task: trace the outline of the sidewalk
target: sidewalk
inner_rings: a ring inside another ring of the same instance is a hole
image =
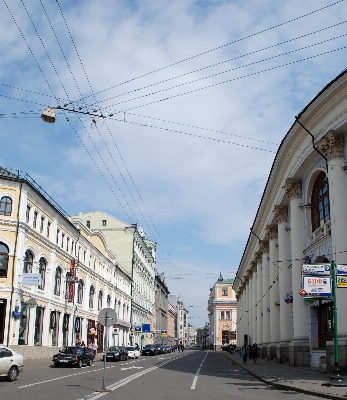
[[[237,354],[231,354],[227,352],[222,353],[236,364],[250,373],[254,377],[259,380],[280,390],[289,390],[329,399],[346,399],[347,387],[321,386],[329,382],[330,374],[325,373],[316,368],[304,367],[290,367],[285,364],[276,364],[275,362],[262,359],[257,359],[257,364],[252,360],[248,360],[245,365],[237,352]],[[344,377],[347,385],[347,376]]]

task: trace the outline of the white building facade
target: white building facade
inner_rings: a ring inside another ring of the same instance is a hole
[[[347,135],[347,72],[344,71],[318,94],[299,115],[280,145],[269,176],[237,274],[234,285],[238,302],[238,345],[256,342],[261,349],[262,356],[283,363],[288,361],[291,366],[318,366],[325,355],[329,371],[333,369],[333,334],[332,301],[328,299],[307,302],[299,293],[302,288],[302,265],[307,263],[335,261],[339,264],[347,264],[347,198],[346,151],[345,142]],[[347,365],[346,353],[347,347],[347,320],[345,309],[347,298],[347,289],[339,288],[337,294],[338,322],[338,343],[340,351],[340,368],[346,373]]]

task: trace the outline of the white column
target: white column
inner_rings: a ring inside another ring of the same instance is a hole
[[[244,302],[245,306],[244,311],[244,315],[245,321],[243,327],[244,325],[244,335],[247,335],[245,334],[249,335],[249,319],[250,315],[249,310],[249,300],[250,286],[249,277],[246,278],[245,286],[245,300]],[[244,336],[242,338],[242,345],[244,341]]]
[[[262,317],[263,325],[263,337],[262,344],[263,342],[263,347],[268,345],[271,341],[270,330],[270,281],[269,248],[269,243],[266,239],[261,242],[262,258],[262,297],[263,295],[262,303],[262,307],[263,319]]]
[[[254,301],[254,275],[252,270],[249,281],[249,304],[248,308],[249,312],[248,311],[249,319],[249,333],[248,331],[249,337],[249,341],[252,342],[254,338],[254,311],[253,307]]]
[[[279,273],[278,262],[279,258],[278,249],[278,229],[277,225],[268,225],[267,228],[267,233],[269,240],[269,252],[270,260],[269,264],[270,274],[270,332],[271,344],[275,345],[279,342],[280,338],[280,312],[279,308],[276,304],[279,300],[279,281],[278,277]]]
[[[347,206],[346,198],[347,176],[343,169],[345,165],[344,144],[344,134],[339,134],[333,131],[329,131],[324,138],[317,143],[317,146],[327,158],[328,166],[329,198],[331,227],[332,243],[332,259],[338,264],[347,264],[346,240],[347,236]],[[341,287],[337,292],[338,328],[338,337],[347,340],[347,319],[343,310],[346,308],[347,300],[347,290]]]
[[[275,206],[275,215],[278,222],[278,231],[279,253],[279,269],[280,309],[280,342],[290,342],[292,338],[292,304],[285,304],[284,298],[291,293],[291,272],[289,267],[291,263],[290,244],[289,240],[290,238],[287,228],[288,224],[288,206]]]
[[[261,344],[263,343],[263,299],[262,276],[262,253],[258,252],[256,255],[257,265],[257,270],[256,303],[255,312],[256,310],[256,335],[254,343]]]

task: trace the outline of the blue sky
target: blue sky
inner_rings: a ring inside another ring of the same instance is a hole
[[[297,115],[323,87],[346,67],[346,1],[290,0],[283,2],[263,0],[251,1],[84,1],[6,0],[0,4],[0,84],[0,166],[28,172],[70,215],[97,210],[102,210],[127,222],[141,224],[148,237],[158,242],[158,272],[164,271],[170,291],[182,298],[190,311],[191,323],[202,327],[207,319],[206,306],[210,288],[221,272],[224,278],[232,278],[237,270],[277,148]],[[96,127],[88,116],[58,111],[55,124],[42,123],[40,116],[45,107],[69,104],[83,110],[97,110],[110,117],[98,120]]]

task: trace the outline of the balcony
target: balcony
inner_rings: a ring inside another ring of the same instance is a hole
[[[331,229],[331,221],[328,221],[322,226],[315,230],[310,236],[310,245],[314,244],[315,243],[321,239],[329,235],[330,235]]]

